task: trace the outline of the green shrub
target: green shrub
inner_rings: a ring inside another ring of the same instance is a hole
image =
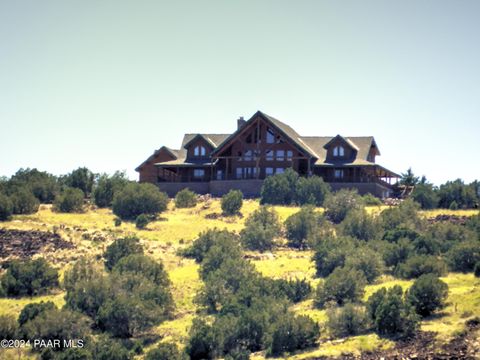
[[[448,285],[433,274],[426,274],[419,277],[408,290],[406,298],[409,303],[415,308],[416,313],[423,317],[429,316],[430,315],[437,310],[445,307],[445,303],[448,295]]]
[[[83,313],[95,319],[99,309],[102,305],[111,295],[111,283],[105,273],[104,274],[102,265],[91,260],[82,257],[69,269],[64,273],[64,286],[67,292],[65,299],[67,308]]]
[[[326,325],[331,335],[338,338],[358,335],[363,333],[369,328],[369,319],[366,310],[364,306],[356,305],[348,302],[344,307],[334,307],[327,309],[328,320]]]
[[[367,247],[361,247],[356,250],[355,254],[348,255],[345,261],[345,267],[354,269],[355,270],[361,272],[364,276],[368,283],[372,283],[383,273],[385,269],[385,265],[379,253]]]
[[[131,360],[133,357],[125,347],[118,341],[116,341],[106,336],[101,336],[99,340],[94,343],[92,347],[92,356],[93,360],[99,359],[102,360]]]
[[[382,211],[379,216],[382,226],[386,232],[384,239],[388,239],[390,230],[391,231],[397,232],[400,228],[401,232],[396,234],[396,239],[406,237],[411,238],[409,235],[413,235],[424,226],[425,220],[420,218],[418,210],[420,209],[420,205],[411,199],[406,199],[397,206],[391,207]],[[404,233],[407,232],[409,236]]]
[[[143,254],[143,248],[139,242],[139,238],[133,236],[122,238],[116,240],[110,245],[107,248],[104,254],[106,268],[110,270],[118,263],[118,261],[124,257],[135,254]]]
[[[13,193],[15,188],[20,187],[26,187],[31,190],[36,198],[42,203],[52,203],[59,190],[59,186],[56,177],[46,172],[43,172],[36,169],[30,169],[19,169],[11,178],[8,183],[8,187],[11,188]]]
[[[340,225],[340,229],[344,236],[350,236],[358,239],[367,241],[375,239],[380,236],[380,227],[377,221],[363,209],[358,210],[349,211]]]
[[[171,284],[167,273],[162,263],[157,262],[149,257],[142,254],[132,254],[122,258],[118,261],[112,271],[122,274],[128,273],[141,275],[157,285],[167,287]]]
[[[251,214],[247,219],[245,223],[245,227],[240,234],[242,242],[247,249],[254,250],[264,251],[273,248],[273,240],[279,236],[280,229],[281,229],[277,213],[272,209],[262,206]]]
[[[296,248],[307,248],[307,241],[316,231],[319,224],[319,216],[312,207],[302,207],[300,211],[288,217],[285,222],[286,234],[288,241],[288,246]]]
[[[367,302],[367,307],[369,316],[373,322],[375,331],[381,335],[397,336],[406,337],[412,336],[419,326],[419,318],[414,309],[411,305],[404,301],[403,296],[403,291],[401,287],[397,285],[389,289],[382,288],[370,296]]]
[[[478,261],[475,265],[474,269],[474,273],[475,277],[480,277],[480,261]]]
[[[135,221],[136,228],[139,229],[145,229],[149,222],[149,218],[144,214],[139,214],[141,215],[138,215]]]
[[[385,216],[382,220],[384,224],[390,222],[394,223],[390,225],[387,224],[388,227],[394,225],[394,227],[386,231],[383,236],[383,240],[390,242],[396,242],[401,239],[414,240],[421,235],[418,231],[411,229],[401,223],[402,219],[393,219],[398,215],[398,211],[392,212],[390,208],[383,211],[390,211],[390,216]],[[400,222],[400,224],[396,223]]]
[[[302,205],[307,205],[322,206],[325,199],[330,193],[330,186],[324,182],[322,178],[317,176],[313,176],[311,177],[300,177],[296,183],[296,187],[295,200],[297,204]]]
[[[262,184],[260,202],[261,204],[282,205],[289,205],[295,200],[298,175],[293,169],[289,168],[283,173],[267,177]]]
[[[31,303],[26,305],[22,310],[18,318],[18,322],[21,327],[28,321],[32,320],[44,311],[56,309],[56,307],[54,303],[50,301],[46,302],[41,301],[40,303]]]
[[[185,188],[178,192],[175,197],[175,204],[176,208],[191,208],[196,206],[197,204],[197,195],[192,191],[187,188]]]
[[[383,204],[381,200],[370,193],[368,193],[364,195],[363,194],[362,198],[366,206],[380,206]]]
[[[97,323],[100,329],[111,333],[114,337],[125,338],[134,336],[161,321],[161,308],[157,307],[152,301],[144,301],[137,296],[129,296],[122,292],[121,295],[115,294],[115,296],[107,300],[99,309],[97,319]]]
[[[303,349],[314,346],[319,338],[320,332],[319,325],[310,318],[310,317],[302,315],[298,316],[287,315],[275,323],[273,328],[271,344],[268,350],[268,354],[274,356],[278,356],[287,352],[289,353],[294,351]]]
[[[143,183],[130,183],[114,195],[112,206],[114,214],[125,220],[132,220],[141,214],[154,214],[162,212],[166,210],[168,202],[168,196],[164,193],[159,191],[155,185]]]
[[[169,287],[170,283],[162,265],[140,254],[136,254],[128,256],[122,256],[116,264],[111,273],[103,273],[94,262],[83,259],[76,263],[73,268],[65,273],[66,307],[79,311],[93,318],[100,330],[107,331],[116,337],[126,337],[135,336],[170,317],[173,307],[173,302]]]
[[[117,216],[114,220],[114,224],[116,228],[117,227],[121,226],[122,222],[123,221],[119,218]]]
[[[201,263],[208,252],[214,245],[219,245],[223,243],[229,242],[233,239],[238,242],[236,235],[226,230],[210,229],[204,232],[200,233],[198,238],[192,243],[192,245],[181,252],[181,255],[186,257],[195,259],[196,263]]]
[[[108,207],[112,206],[113,199],[115,194],[124,188],[129,182],[128,178],[124,172],[116,172],[111,176],[106,175],[108,174],[104,174],[99,177],[96,185],[93,192],[93,198],[95,205],[101,208]]]
[[[439,201],[439,207],[446,208],[456,209],[457,208],[473,208],[478,199],[477,195],[475,194],[475,190],[472,186],[465,184],[462,180],[458,179],[454,181],[449,181],[439,187],[438,193]]]
[[[316,271],[316,275],[320,277],[325,277],[331,274],[337,267],[341,267],[344,265],[346,257],[353,252],[356,246],[355,242],[351,238],[345,237],[327,237],[317,242],[315,246],[315,252],[313,256],[313,259],[315,263]]]
[[[231,216],[237,214],[239,214],[241,209],[243,205],[243,193],[239,190],[230,190],[227,194],[223,195],[221,201],[221,205],[222,211],[224,215]]]
[[[157,347],[147,353],[144,360],[182,360],[183,358],[182,354],[179,350],[176,344],[172,343],[160,343]]]
[[[43,294],[47,293],[50,289],[59,286],[58,271],[50,266],[43,258],[37,258],[39,259],[22,261],[16,260],[11,262],[8,267],[6,272],[1,278],[0,282],[6,294],[10,296],[30,296]]]
[[[432,184],[426,183],[420,183],[415,186],[411,195],[412,199],[416,202],[419,203],[422,209],[435,209],[438,205],[439,199],[437,194]]]
[[[83,208],[84,197],[84,193],[80,189],[72,188],[67,188],[55,197],[54,204],[54,210],[59,212],[70,213],[75,213],[82,212]]]
[[[406,238],[402,238],[395,243],[391,243],[384,241],[381,242],[383,246],[382,249],[382,255],[385,262],[386,266],[392,266],[394,267],[401,263],[405,262],[410,255],[412,254],[413,250],[413,246],[410,240]]]
[[[415,255],[408,258],[405,263],[401,263],[396,267],[395,272],[396,275],[402,278],[408,279],[417,278],[425,274],[433,274],[437,276],[445,275],[447,271],[447,267],[444,261],[436,257],[423,255]]]
[[[13,206],[11,200],[6,196],[1,193],[0,194],[0,221],[4,221],[9,220],[13,212]]]
[[[17,189],[10,197],[13,207],[13,214],[30,214],[35,213],[38,211],[40,203],[30,190],[25,187]]]
[[[325,210],[325,214],[332,222],[337,224],[343,221],[349,212],[351,211],[363,209],[364,205],[362,199],[355,190],[343,189],[327,197],[324,204]]]
[[[34,340],[32,339],[49,340],[56,339],[60,340],[60,345],[62,350],[65,349],[65,345],[69,340],[78,339],[82,339],[86,343],[88,343],[90,332],[90,321],[85,317],[80,314],[64,309],[50,309],[42,312],[33,319],[25,323],[22,328],[22,331],[25,335],[26,339]],[[57,351],[61,349],[55,349]]]
[[[10,315],[0,315],[0,339],[3,340],[3,339],[8,340],[13,340],[18,339],[18,324],[14,316]]]
[[[275,284],[278,288],[279,293],[286,296],[288,299],[294,303],[297,303],[306,299],[312,292],[312,288],[309,282],[305,279],[291,279],[287,280],[283,279],[274,280]]]
[[[324,282],[319,284],[316,293],[315,303],[317,307],[322,308],[328,303],[331,302],[341,305],[345,304],[347,302],[355,302],[360,301],[364,293],[366,282],[364,275],[360,272],[350,268],[336,268],[325,280]]]
[[[447,255],[447,259],[449,263],[450,267],[452,271],[467,272],[473,271],[475,264],[480,261],[480,243],[477,241],[465,241],[457,244],[451,248]]]
[[[91,193],[94,185],[95,176],[88,168],[84,167],[79,167],[78,169],[74,170],[69,174],[62,179],[65,184],[70,187],[78,189],[82,191],[84,195],[84,197],[88,197]]]
[[[195,360],[212,359],[215,357],[215,350],[218,346],[212,326],[207,324],[206,322],[200,319],[195,318],[189,333],[189,337],[186,348],[186,352],[189,356],[191,360]]]

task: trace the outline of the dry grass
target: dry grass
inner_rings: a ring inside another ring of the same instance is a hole
[[[259,207],[258,201],[250,200],[245,201],[241,216],[229,218],[220,216],[221,211],[219,200],[212,200],[206,203],[204,202],[191,209],[175,209],[172,203],[159,220],[149,224],[146,230],[139,230],[131,223],[123,223],[118,227],[114,226],[114,216],[110,210],[104,209],[90,210],[82,214],[61,214],[52,212],[49,206],[43,206],[37,214],[25,216],[15,216],[12,221],[0,223],[3,228],[30,230],[56,230],[76,244],[77,249],[69,254],[51,255],[46,256],[51,262],[62,270],[82,254],[89,255],[101,254],[112,239],[130,234],[140,237],[146,249],[147,254],[163,262],[170,276],[176,308],[173,320],[165,322],[154,330],[163,337],[163,341],[174,341],[183,346],[196,311],[194,297],[202,285],[197,272],[198,266],[194,261],[178,257],[177,252],[195,239],[199,232],[214,228],[227,229],[238,233],[243,228],[246,217]],[[424,321],[421,328],[438,332],[441,339],[446,339],[462,329],[466,318],[480,313],[480,282],[470,274],[450,274],[444,278],[450,287],[448,305],[441,316]],[[252,262],[263,275],[275,278],[307,278],[315,288],[320,280],[315,278],[315,270],[311,251],[301,251],[281,248],[269,253],[247,252]],[[391,342],[379,339],[374,333],[336,341],[326,341],[323,335],[321,347],[292,356],[293,359],[304,359],[319,356],[339,356],[346,353],[357,354],[362,351],[391,346]],[[63,292],[52,295],[31,298],[7,299],[0,299],[0,314],[11,314],[16,316],[27,303],[43,301],[53,301],[59,306],[64,305]],[[296,313],[310,316],[323,326],[326,320],[326,311],[317,309],[313,305],[313,301],[309,299],[291,307]],[[365,299],[381,287],[399,285],[406,289],[412,282],[383,276],[377,284],[366,286]],[[474,215],[479,211],[464,211],[436,210],[422,213],[429,218],[439,214]],[[299,207],[275,207],[282,221],[299,210]],[[96,241],[84,234],[101,234],[104,240]],[[367,207],[369,213],[379,213],[385,207]],[[217,214],[215,219],[206,218],[211,214]],[[263,358],[263,354],[256,354],[254,358]]]

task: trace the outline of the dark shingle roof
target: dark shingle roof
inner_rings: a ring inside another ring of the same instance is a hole
[[[213,146],[213,148],[217,148],[224,140],[230,136],[230,134],[202,134],[188,133],[190,134],[185,134],[182,143],[181,148],[184,149],[186,145],[196,137],[199,136],[203,137],[203,138]]]
[[[266,119],[275,127],[287,136],[302,150],[316,159],[315,166],[330,166],[334,165],[326,161],[327,155],[327,151],[324,146],[340,135],[334,136],[300,136],[293,128],[279,120],[258,110],[248,121],[250,121],[257,116],[261,116]],[[177,150],[167,149],[176,155],[176,159],[166,162],[158,163],[164,165],[176,165],[191,166],[200,164],[190,162],[186,163],[186,151],[185,146],[197,136],[201,136],[213,146],[214,152],[230,141],[237,133],[238,130],[231,134],[203,134],[193,133],[185,134],[182,142],[181,149]],[[357,151],[356,158],[351,162],[341,164],[344,165],[374,165],[373,162],[368,161],[368,155],[372,146],[376,146],[375,139],[371,136],[365,136],[361,137],[341,137]]]

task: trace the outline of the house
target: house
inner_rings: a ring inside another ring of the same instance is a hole
[[[239,189],[247,196],[258,196],[264,179],[269,176],[283,172],[288,168],[292,168],[301,176],[318,175],[331,185],[332,189],[351,188],[357,189],[360,194],[370,193],[381,198],[391,196],[392,186],[398,179],[399,175],[376,163],[376,157],[381,154],[373,137],[349,137],[338,135],[333,137],[311,136],[300,136],[296,131],[286,124],[258,110],[248,121],[241,118],[237,120],[237,130],[231,134],[185,134],[180,149],[173,149],[163,146],[136,168],[139,173],[139,181],[153,183],[171,196],[180,190],[187,187],[200,194],[209,193],[215,196],[222,195],[232,189]]]

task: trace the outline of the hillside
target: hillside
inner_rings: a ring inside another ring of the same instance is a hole
[[[91,209],[81,214],[67,214],[53,213],[49,205],[42,205],[37,214],[16,216],[10,221],[0,223],[0,229],[32,231],[49,231],[59,235],[62,239],[74,246],[48,245],[32,257],[43,256],[62,273],[77,259],[83,255],[93,256],[102,254],[113,239],[134,233],[141,239],[148,255],[163,262],[173,285],[173,294],[175,305],[174,319],[161,324],[153,330],[164,341],[173,341],[184,347],[189,329],[196,312],[194,297],[202,285],[197,272],[199,267],[193,260],[177,256],[178,250],[186,247],[197,237],[198,233],[212,228],[227,229],[238,233],[243,228],[245,219],[259,206],[258,201],[246,200],[242,209],[242,216],[230,218],[222,217],[219,201],[207,199],[191,209],[175,209],[173,204],[144,230],[137,230],[134,224],[123,222],[118,228],[114,224],[114,216],[110,209]],[[450,341],[465,330],[465,322],[480,312],[480,280],[471,274],[450,273],[441,279],[449,285],[447,306],[440,314],[422,321],[421,329],[430,332],[439,346]],[[313,286],[321,280],[315,277],[315,268],[311,250],[295,250],[279,245],[274,251],[263,253],[250,251],[245,254],[263,275],[274,278],[306,278]],[[322,331],[320,346],[294,355],[293,359],[306,359],[324,356],[358,355],[363,352],[393,348],[395,342],[379,337],[373,333],[342,339],[331,340],[326,331]],[[64,302],[64,292],[58,292],[51,295],[28,298],[0,298],[0,313],[17,315],[27,303],[51,300],[60,307]],[[322,325],[326,322],[326,311],[314,308],[312,298],[291,306],[295,313],[308,315]],[[365,300],[378,288],[399,285],[406,290],[414,281],[397,279],[389,275],[383,275],[373,284],[366,286]],[[446,213],[451,215],[468,216],[478,214],[477,210],[421,212],[424,217],[432,217]],[[275,206],[282,222],[289,216],[297,212],[300,208]],[[3,352],[3,358],[17,358],[17,352]],[[382,211],[382,207],[368,207],[368,211],[373,214]],[[263,353],[255,353],[253,359],[265,358]],[[2,261],[11,253],[1,252]]]

